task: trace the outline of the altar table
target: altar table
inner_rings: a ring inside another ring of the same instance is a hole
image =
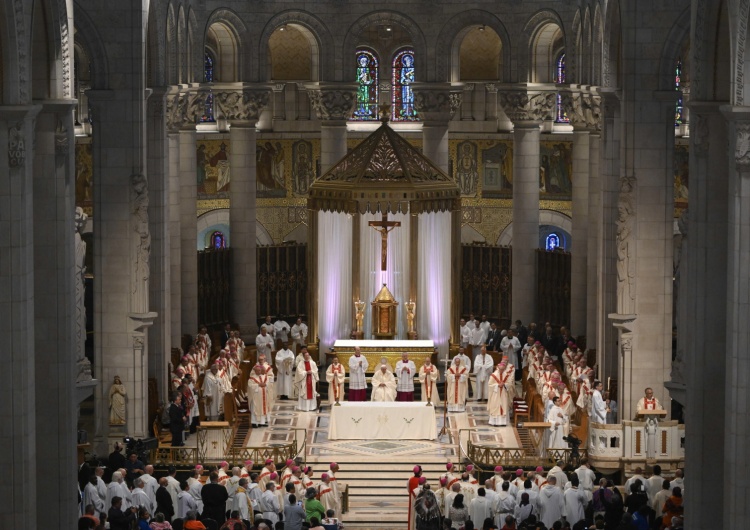
[[[354,353],[355,346],[359,346],[362,354],[367,360],[369,365],[367,373],[373,373],[379,365],[381,358],[386,357],[392,371],[395,370],[396,362],[401,359],[404,352],[409,353],[409,359],[413,361],[419,370],[426,358],[430,358],[433,363],[437,362],[433,340],[337,340],[334,344],[334,353],[338,356],[341,363],[345,366],[348,374],[348,365],[349,359]]]
[[[434,440],[437,436],[437,429],[435,407],[422,402],[341,402],[340,406],[332,406],[330,419],[328,440],[353,439],[394,440],[423,439]]]

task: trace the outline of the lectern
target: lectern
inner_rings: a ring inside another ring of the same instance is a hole
[[[652,459],[656,458],[656,447],[657,441],[658,421],[660,418],[664,418],[667,414],[666,410],[642,409],[638,409],[638,415],[644,418],[646,424],[645,428],[646,444],[646,455],[647,459]]]

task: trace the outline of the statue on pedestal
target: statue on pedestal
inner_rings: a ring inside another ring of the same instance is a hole
[[[405,304],[407,323],[407,335],[408,339],[412,340],[416,340],[417,336],[417,333],[415,329],[415,313],[416,303],[412,300],[411,300]]]
[[[92,374],[91,365],[85,354],[86,328],[85,293],[84,275],[86,271],[85,260],[87,244],[81,237],[88,217],[80,207],[75,208],[75,234],[74,238],[75,244],[75,275],[74,279],[75,303],[76,308],[75,313],[76,353],[77,375],[77,383],[92,380]]]
[[[109,402],[110,408],[109,425],[125,425],[126,421],[126,403],[127,391],[119,376],[115,376],[114,380],[109,392]]]

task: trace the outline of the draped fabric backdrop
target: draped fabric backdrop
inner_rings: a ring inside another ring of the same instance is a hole
[[[401,226],[393,229],[388,236],[387,271],[381,271],[381,234],[367,224],[371,221],[380,221],[383,215],[366,213],[361,216],[360,225],[360,268],[361,298],[366,304],[364,320],[364,338],[368,340],[372,339],[372,308],[370,304],[385,282],[399,304],[397,308],[397,339],[407,339],[407,325],[405,303],[409,301],[410,285],[409,279],[410,239],[410,214],[390,214],[388,220],[401,222]]]
[[[419,338],[425,340],[433,340],[439,352],[441,358],[447,358],[451,327],[450,317],[451,299],[451,212],[438,212],[434,213],[420,214],[418,218],[418,296],[416,302],[416,319]],[[459,274],[457,270],[452,274]]]
[[[318,218],[318,331],[320,339],[321,359],[337,339],[348,339],[351,333],[353,312],[351,262],[352,250],[352,217],[344,213],[317,212]]]

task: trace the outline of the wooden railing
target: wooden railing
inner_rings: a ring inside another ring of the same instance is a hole
[[[571,449],[553,449],[547,450],[544,458],[520,448],[508,448],[484,444],[475,444],[469,439],[467,443],[466,457],[476,466],[483,470],[492,470],[498,465],[508,468],[518,467],[523,468],[535,467],[541,465],[545,467],[551,467],[561,460],[577,467],[580,459],[587,456],[585,449],[580,449],[578,457],[574,456]]]

